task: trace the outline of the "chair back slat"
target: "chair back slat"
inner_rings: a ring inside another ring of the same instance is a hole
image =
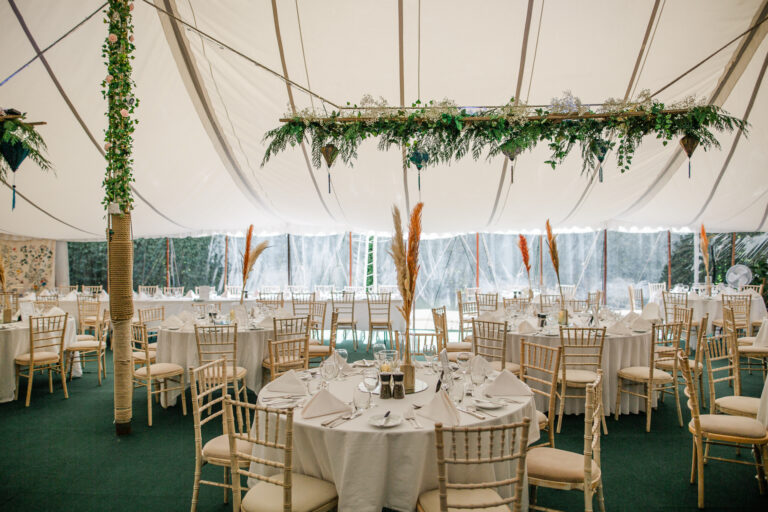
[[[531,302],[530,297],[515,297],[513,298],[504,298],[503,301],[504,309],[508,311],[515,312],[524,312]]]
[[[308,368],[309,356],[309,339],[310,317],[273,318],[274,332],[274,338],[269,340],[268,347],[271,366],[271,375],[273,379],[291,369]]]
[[[163,289],[163,295],[167,297],[182,297],[184,294],[184,286],[176,287],[172,287],[164,286]]]
[[[202,453],[202,426],[218,417],[222,423],[222,427],[227,428],[224,419],[224,411],[223,402],[227,392],[227,370],[226,359],[222,358],[202,365],[196,368],[190,368],[191,389],[196,446],[198,453]],[[243,432],[242,425],[239,431]]]
[[[159,291],[159,286],[155,285],[139,285],[138,288],[138,293],[151,297],[157,295]]]
[[[283,292],[260,292],[256,302],[264,305],[275,310],[284,307],[284,297]]]
[[[506,360],[507,334],[508,322],[501,322],[483,321],[472,318],[473,345],[475,355],[483,356],[487,361],[500,361],[503,369]]]
[[[588,328],[566,327],[560,326],[560,337],[562,352],[561,372],[567,381],[567,370],[572,369],[584,369],[596,372],[602,368],[602,357],[606,328]]]
[[[391,293],[387,292],[371,293],[369,291],[366,295],[370,323],[390,323],[391,319]]]
[[[741,295],[729,295],[727,294],[722,296],[722,306],[724,311],[727,308],[731,308],[733,312],[734,328],[737,330],[745,330],[748,334],[752,326],[750,318],[751,314],[751,295],[747,294]]]
[[[337,311],[339,315],[339,323],[346,324],[354,323],[355,311],[355,293],[349,291],[331,292],[331,305],[332,309]]]
[[[498,293],[475,293],[475,301],[477,304],[477,309],[478,313],[494,311],[498,310]]]
[[[198,360],[200,365],[222,358],[226,360],[228,366],[236,367],[237,355],[237,324],[231,324],[227,325],[221,325],[203,326],[195,325],[195,335],[198,353]]]
[[[446,310],[445,306],[440,306],[431,310],[432,312],[435,334],[437,335],[437,351],[439,352],[444,349],[448,341]]]
[[[306,316],[311,314],[312,309],[312,305],[315,301],[315,292],[293,292],[291,295],[291,301],[294,315],[299,316]]]
[[[669,292],[663,291],[662,294],[663,305],[666,323],[670,323],[674,322],[674,309],[676,305],[683,308],[688,308],[688,294],[685,292],[677,293],[679,292]]]
[[[53,352],[59,354],[60,359],[64,349],[64,341],[67,327],[68,313],[63,315],[45,316],[33,316],[29,317],[29,342],[30,366],[34,366],[35,353],[48,352]]]
[[[82,285],[81,289],[83,294],[87,296],[92,296],[97,295],[101,293],[103,289],[103,285]]]
[[[196,317],[208,318],[207,317],[209,313],[221,313],[222,309],[222,305],[219,301],[214,303],[193,303],[192,307]]]

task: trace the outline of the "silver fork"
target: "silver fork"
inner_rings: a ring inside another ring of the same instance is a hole
[[[420,429],[423,427],[422,426],[415,417],[413,405],[404,412],[404,417],[411,422],[416,429]]]

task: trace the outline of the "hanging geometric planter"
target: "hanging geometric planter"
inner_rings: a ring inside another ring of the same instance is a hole
[[[10,168],[13,173],[12,196],[12,210],[15,209],[16,197],[15,172],[30,152],[29,148],[18,142],[8,142],[2,141],[2,132],[0,132],[0,153]]]
[[[331,181],[330,168],[333,164],[339,152],[338,148],[334,144],[329,144],[322,147],[320,151],[324,158],[326,162],[328,169],[328,185],[329,195],[331,192]]]
[[[610,148],[610,143],[602,139],[597,139],[592,143],[591,148],[592,153],[594,154],[599,163],[598,172],[599,182],[602,183],[603,181],[603,170],[602,166],[608,151]]]
[[[511,183],[514,183],[514,165],[516,157],[521,153],[522,153],[525,148],[520,147],[514,142],[516,141],[510,139],[500,146],[501,151],[511,162],[511,169],[510,171]]]
[[[423,167],[427,165],[430,157],[428,153],[423,150],[418,148],[414,148],[411,152],[408,158],[418,169],[418,190],[421,191],[420,182],[420,172]]]
[[[691,177],[691,164],[690,159],[692,154],[695,150],[699,143],[699,139],[692,135],[687,134],[680,140],[680,144],[683,149],[688,157],[689,161],[689,173],[689,180]]]

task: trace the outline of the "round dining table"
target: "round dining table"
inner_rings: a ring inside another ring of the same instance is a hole
[[[722,294],[712,296],[700,295],[693,292],[688,292],[688,307],[693,309],[693,323],[700,322],[705,313],[709,315],[709,328],[711,333],[712,322],[722,320]],[[756,293],[750,293],[751,299],[750,321],[755,322],[767,317],[766,305],[763,297]],[[661,295],[658,295],[651,300],[657,303],[662,310],[663,315],[663,301]]]
[[[402,416],[412,405],[423,406],[435,396],[436,375],[429,370],[417,369],[416,378],[426,383],[426,389],[420,392],[409,394],[403,399],[381,399],[374,393],[372,405],[360,416],[332,428],[326,427],[321,424],[339,414],[304,419],[301,406],[295,408],[293,432],[293,466],[295,471],[334,483],[338,494],[340,511],[379,512],[385,507],[396,510],[415,510],[419,494],[438,487],[434,422],[416,411],[415,418],[420,428],[406,419],[392,428],[382,428],[369,425],[369,419],[374,415],[391,411],[391,417]],[[531,419],[528,444],[536,442],[539,438],[534,399],[526,396],[492,411],[477,410],[482,419],[460,411],[460,426],[500,425],[523,421],[524,416]],[[363,377],[356,372],[329,383],[329,391],[341,401],[352,403],[354,390],[358,389]],[[473,467],[471,474],[451,475],[464,481],[485,481],[491,475],[495,479],[514,477],[514,469],[510,463],[493,464],[490,475]],[[259,403],[280,393],[271,392],[267,384],[259,395]],[[269,450],[259,447],[253,449],[255,456],[270,458]],[[310,381],[309,389],[315,391],[321,382],[316,375]],[[527,511],[527,485],[523,485],[523,509]],[[500,493],[509,495],[511,488],[506,488]],[[251,470],[257,473],[258,469],[252,466]]]

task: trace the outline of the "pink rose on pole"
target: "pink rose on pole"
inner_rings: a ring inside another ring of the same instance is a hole
[[[111,33],[108,35],[108,39],[110,43],[114,43],[118,41],[117,35]]]
[[[130,43],[131,42],[134,42],[134,37],[132,34],[129,38]]]
[[[107,83],[111,83],[113,80],[113,76],[111,75],[107,75],[105,80],[106,80]]]
[[[122,109],[121,108],[120,113],[122,117],[126,117],[130,114],[129,113],[127,109]]]
[[[128,7],[129,7],[129,11],[133,11],[134,9],[134,4],[132,3],[130,3]]]
[[[104,145],[105,150],[109,150],[112,146],[112,144],[108,142]]]

